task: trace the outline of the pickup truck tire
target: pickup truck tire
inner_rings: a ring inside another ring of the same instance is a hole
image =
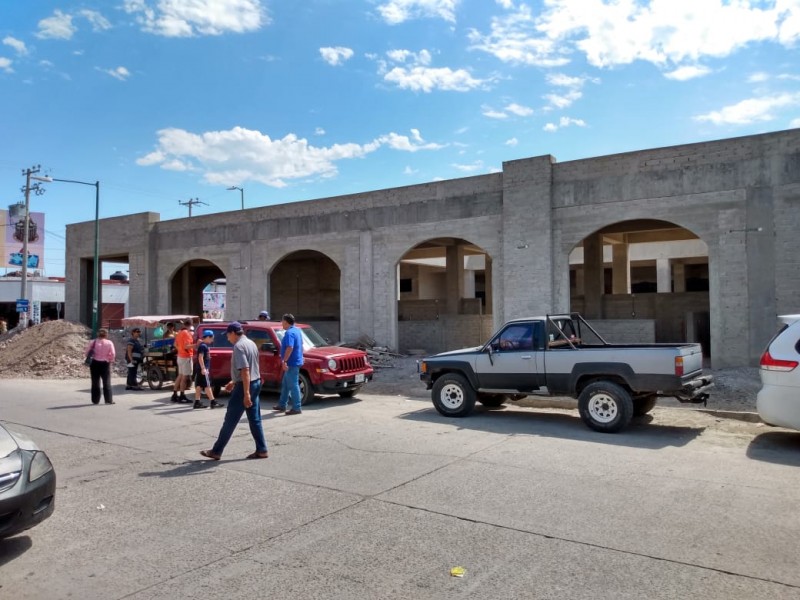
[[[643,416],[650,412],[655,406],[657,402],[657,395],[651,395],[638,398],[633,400],[633,416]]]
[[[596,381],[586,386],[581,393],[578,400],[578,405],[581,418],[587,426],[596,431],[606,433],[614,433],[619,431],[629,424],[633,415],[634,405],[630,394],[618,384],[607,381]]]
[[[434,384],[432,390],[432,398],[434,406],[440,414],[450,417],[463,417],[469,415],[473,410],[476,400],[476,393],[464,376],[457,373],[449,373],[439,377]]]
[[[484,407],[489,408],[499,408],[508,400],[508,396],[501,394],[479,394],[477,399]]]

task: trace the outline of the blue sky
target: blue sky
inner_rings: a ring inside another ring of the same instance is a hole
[[[51,177],[101,182],[101,217],[155,210],[165,220],[189,216],[181,201],[198,198],[193,215],[238,210],[241,194],[226,187],[242,186],[247,208],[496,172],[506,160],[550,154],[560,161],[800,127],[800,0],[545,0],[168,0],[4,0],[0,4],[0,180],[5,206],[23,199],[21,169],[37,164]],[[50,183],[44,196],[33,196],[31,210],[47,213],[46,275],[63,275],[65,224],[94,219],[94,189],[84,186]]]

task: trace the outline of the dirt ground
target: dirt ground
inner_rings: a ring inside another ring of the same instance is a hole
[[[88,377],[88,369],[83,363],[84,349],[90,337],[90,330],[82,325],[61,320],[46,322],[20,332],[11,332],[0,337],[0,378],[26,378],[71,379]],[[715,377],[715,385],[706,409],[720,413],[754,413],[756,396],[760,383],[757,367],[744,368],[710,370]],[[390,359],[389,365],[376,368],[373,381],[365,389],[377,394],[406,396],[416,398],[430,398],[430,393],[420,381],[417,372],[417,357],[398,357]],[[111,331],[110,336],[117,346],[117,357],[116,374],[122,376],[126,373],[123,357],[125,340],[121,333]],[[520,401],[520,405],[527,405],[543,407],[573,407],[575,401],[570,399],[556,401],[536,398]],[[688,406],[671,399],[659,399],[659,406]]]

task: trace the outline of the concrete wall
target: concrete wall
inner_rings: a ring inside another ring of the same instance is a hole
[[[315,250],[327,256],[339,268],[339,319],[341,339],[352,340],[365,333],[382,345],[398,348],[414,326],[398,320],[398,261],[415,245],[439,237],[460,238],[483,249],[491,260],[492,330],[511,317],[570,310],[569,255],[579,242],[605,226],[630,219],[662,219],[694,232],[708,246],[711,353],[714,367],[754,364],[774,329],[777,313],[800,312],[800,253],[800,129],[781,132],[558,163],[549,155],[504,163],[501,173],[162,222],[152,213],[101,220],[101,255],[107,258],[131,257],[131,312],[166,312],[170,309],[169,280],[186,261],[205,258],[219,267],[228,279],[227,315],[250,317],[269,304],[271,275],[285,257],[299,250]],[[67,318],[85,319],[88,260],[92,257],[92,223],[80,223],[67,228]]]

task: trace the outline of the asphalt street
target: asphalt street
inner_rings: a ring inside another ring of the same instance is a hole
[[[298,416],[275,415],[270,409],[276,397],[261,396],[270,457],[266,460],[245,460],[254,447],[244,420],[219,463],[207,461],[198,452],[212,446],[223,417],[223,410],[196,410],[169,402],[169,391],[125,392],[122,380],[117,381],[116,405],[90,405],[87,381],[4,380],[0,382],[0,421],[31,437],[50,455],[58,476],[56,511],[49,520],[19,536],[0,542],[0,599],[252,599],[631,598],[775,599],[800,598],[800,433],[743,423],[731,428],[714,415],[686,416],[693,409],[663,408],[616,435],[594,433],[581,424],[576,411],[509,407],[493,411],[479,409],[468,419],[446,419],[422,399],[364,394],[354,400],[320,399]],[[453,566],[466,569],[463,577],[450,576]]]

